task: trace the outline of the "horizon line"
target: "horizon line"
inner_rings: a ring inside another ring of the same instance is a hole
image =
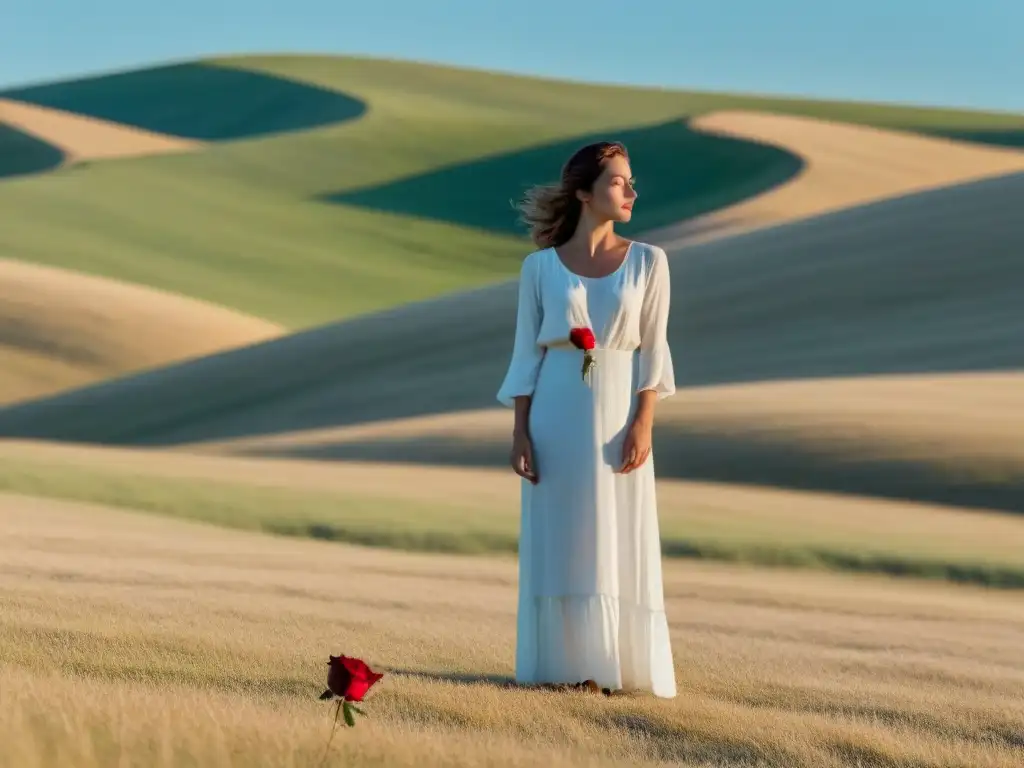
[[[662,85],[637,81],[608,81],[476,65],[457,64],[447,61],[386,55],[334,51],[273,49],[244,51],[240,49],[187,56],[152,59],[108,67],[103,67],[31,80],[0,84],[0,98],[12,91],[36,88],[185,64],[263,58],[308,58],[341,59],[411,65],[552,83],[691,95],[726,96],[777,101],[808,102],[875,107],[893,107],[926,111],[952,111],[965,113],[999,115],[1024,118],[1024,110],[907,100],[852,99],[817,94],[810,92],[721,90],[691,86]]]

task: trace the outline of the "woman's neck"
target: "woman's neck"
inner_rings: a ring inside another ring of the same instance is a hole
[[[594,258],[598,253],[612,249],[617,243],[619,239],[614,230],[612,221],[593,223],[582,218],[573,235],[566,244],[571,250]]]

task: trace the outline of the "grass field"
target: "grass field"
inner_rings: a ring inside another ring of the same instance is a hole
[[[550,180],[570,149],[599,135],[627,139],[644,199],[628,233],[669,224],[769,188],[800,170],[798,158],[772,147],[692,132],[686,119],[715,110],[740,108],[784,112],[1013,146],[1024,134],[1024,120],[1016,116],[581,85],[401,63],[354,59],[284,56],[177,65],[8,92],[1,95],[209,142],[204,150],[186,154],[88,164],[0,184],[0,205],[10,215],[0,235],[0,251],[10,256],[128,280],[202,298],[296,328],[513,276],[525,246],[508,203],[528,183]]]
[[[491,766],[532,765],[784,766],[791,768],[890,766],[1016,768],[1022,756],[1024,670],[1018,651],[1024,635],[1020,595],[822,574],[810,579],[787,573],[668,562],[664,577],[680,695],[670,702],[626,693],[610,697],[511,689],[516,565],[504,559],[400,553],[269,537],[72,504],[0,495],[0,680],[0,766],[16,768],[69,764],[85,767],[142,763],[155,766],[316,766],[332,726],[330,705],[319,702],[329,653],[357,654],[386,675],[364,704],[369,716],[335,738],[327,764]]]
[[[104,452],[41,450],[38,446],[26,460],[17,447],[5,451],[0,469],[0,491],[37,497],[88,502],[245,530],[411,551],[512,556],[517,550],[519,518],[518,485],[506,471],[422,467],[412,471],[403,465],[305,462],[194,456],[145,452],[134,458],[122,451]],[[663,481],[659,491],[659,516],[665,557],[838,571],[871,572],[1009,588],[1024,588],[1024,527],[1013,516],[902,502],[865,503],[857,498],[756,487],[741,489],[722,484]]]

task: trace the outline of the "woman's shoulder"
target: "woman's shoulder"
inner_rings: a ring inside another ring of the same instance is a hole
[[[521,270],[525,271],[533,269],[551,252],[552,248],[537,248],[529,252],[523,257],[520,266]]]
[[[524,260],[536,260],[542,258],[547,254],[553,251],[553,248],[549,247],[538,247],[524,255]]]
[[[659,263],[667,263],[667,254],[662,247],[654,244],[642,241],[634,240],[632,243],[633,249],[641,256],[644,265],[647,270],[659,265]]]
[[[665,255],[665,251],[661,246],[641,240],[632,240],[633,247],[646,255],[650,255],[659,257]]]

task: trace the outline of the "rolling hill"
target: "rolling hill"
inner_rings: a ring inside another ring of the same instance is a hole
[[[96,160],[144,156],[174,152],[196,151],[202,147],[201,143],[156,133],[75,113],[29,103],[0,99],[0,122],[9,131],[15,131],[47,149],[50,162],[46,162],[40,157],[35,160],[37,172],[48,170],[61,164],[80,163]],[[0,149],[0,176],[15,175],[18,157],[32,157],[31,151],[15,146]]]
[[[693,246],[674,257],[673,309],[670,338],[679,358],[678,379],[684,390],[659,408],[659,473],[667,477],[764,484],[1015,510],[1024,502],[1024,456],[1015,437],[1024,427],[1020,369],[1024,362],[1019,330],[1024,324],[1017,288],[1024,280],[1024,228],[1016,214],[1024,197],[1024,174],[903,197]],[[515,282],[509,282],[324,326],[253,346],[0,411],[0,436],[141,445],[188,445],[254,454],[499,466],[505,459],[508,413],[491,406],[507,360],[514,322]]]
[[[1015,218],[1023,196],[1022,117],[591,86],[417,65],[338,58],[267,57],[162,67],[2,93],[7,101],[191,142],[189,152],[80,164],[0,183],[0,203],[21,214],[0,235],[0,252],[191,296],[269,319],[295,331],[260,343],[113,379],[0,409],[0,436],[136,446],[167,446],[213,454],[493,467],[504,463],[508,417],[492,400],[511,345],[516,269],[527,246],[507,204],[526,183],[549,179],[567,154],[581,142],[608,135],[628,142],[641,183],[638,215],[625,234],[664,244],[674,255],[672,346],[678,349],[681,395],[662,406],[657,438],[660,476],[691,482],[723,482],[1017,511],[1024,505],[1024,459],[1013,435],[1020,432],[1021,309],[1013,287],[1024,281],[1024,231]]]
[[[29,400],[111,377],[151,369],[280,336],[284,330],[272,323],[190,298],[101,277],[9,259],[0,259],[0,404]]]
[[[1008,147],[1022,143],[1024,120],[1018,116],[759,98],[579,84],[415,64],[351,58],[278,56],[221,59],[160,67],[5,91],[0,99],[59,110],[205,145],[202,151],[80,165],[0,183],[0,207],[10,216],[0,233],[0,254],[143,284],[214,302],[297,329],[513,277],[525,246],[508,202],[528,183],[552,179],[565,156],[581,142],[608,136],[626,140],[632,150],[643,202],[626,234],[637,234],[710,212],[772,188],[802,172],[802,159],[781,148],[693,127],[702,115],[734,109],[811,117]]]

